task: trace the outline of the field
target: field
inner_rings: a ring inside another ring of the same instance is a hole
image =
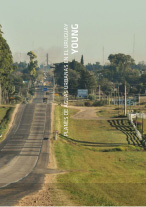
[[[94,205],[98,206],[103,205],[124,205],[122,206],[146,205],[146,153],[143,148],[137,145],[133,146],[131,142],[128,146],[127,136],[122,131],[115,127],[105,120],[79,120],[71,119],[71,116],[78,111],[74,109],[69,109],[70,118],[69,119],[69,137],[67,138],[63,136],[63,108],[59,106],[56,106],[55,111],[55,128],[60,132],[59,139],[54,144],[55,155],[57,160],[58,169],[64,170],[66,172],[57,176],[57,187],[63,191],[65,195],[77,205]],[[53,205],[69,205],[62,200],[60,203],[56,203]],[[128,124],[127,120],[122,120],[123,124],[128,127]]]

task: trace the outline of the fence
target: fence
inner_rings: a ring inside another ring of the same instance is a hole
[[[135,125],[133,121],[133,119],[137,117],[140,118],[144,118],[144,116],[146,120],[146,114],[142,113],[137,113],[133,114],[129,113],[128,115],[127,113],[128,118],[130,121],[134,129],[135,130],[138,137],[142,142],[143,139],[141,134]]]

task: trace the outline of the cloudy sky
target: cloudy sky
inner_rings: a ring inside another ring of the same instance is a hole
[[[146,0],[0,0],[0,23],[6,39],[14,55],[15,59],[23,61],[26,57],[25,55],[28,51],[33,50],[38,54],[40,62],[44,63],[46,59],[45,54],[49,52],[49,59],[50,63],[53,62],[63,61],[63,27],[64,23],[70,24],[79,23],[79,52],[75,57],[78,61],[83,53],[84,57],[85,63],[98,61],[103,63],[103,46],[104,48],[104,59],[105,63],[110,53],[123,53],[133,55],[133,50],[134,34],[135,36],[135,49],[134,55],[136,62],[146,60]],[[74,57],[70,57],[71,60]]]

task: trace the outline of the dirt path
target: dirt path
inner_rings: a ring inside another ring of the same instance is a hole
[[[76,114],[72,116],[73,119],[77,119],[90,120],[112,120],[114,119],[115,120],[120,118],[108,117],[103,117],[97,116],[97,114],[96,113],[100,111],[101,109],[102,111],[102,107],[83,107],[73,106],[69,106],[69,108],[71,108],[79,110]],[[108,109],[108,107],[105,108]],[[109,109],[111,109],[110,106]],[[122,119],[121,117],[120,119]]]

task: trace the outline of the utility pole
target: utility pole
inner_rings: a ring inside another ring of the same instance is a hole
[[[46,56],[47,58],[47,68],[48,66],[48,52]]]
[[[120,102],[119,89],[119,83],[118,86],[118,116],[119,114],[120,106]]]
[[[125,99],[124,110],[124,114],[126,117],[127,113],[127,97],[126,96],[127,96],[126,92],[127,94],[126,89],[126,80],[125,82]]]
[[[100,84],[99,86],[99,101],[100,99]]]
[[[109,96],[109,106],[110,104],[110,92],[108,98]]]
[[[140,92],[139,94],[139,107],[140,105]]]
[[[116,105],[115,96],[115,87],[114,89],[114,94],[113,92],[114,96],[114,105]]]
[[[54,73],[53,74],[53,104],[54,102],[54,98],[55,88],[55,84]]]

